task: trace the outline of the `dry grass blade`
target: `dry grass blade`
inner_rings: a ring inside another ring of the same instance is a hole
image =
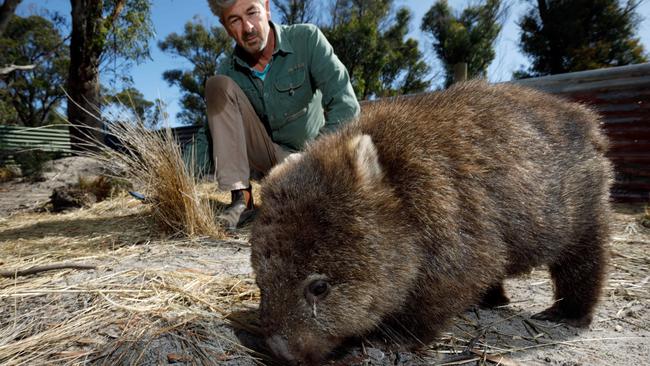
[[[192,164],[186,164],[183,160],[181,149],[170,128],[154,131],[147,129],[141,122],[107,123],[107,132],[120,142],[122,148],[116,150],[104,145],[99,146],[99,150],[86,153],[91,157],[104,162],[113,169],[113,173],[117,176],[125,175],[141,191],[148,197],[148,201],[152,206],[152,216],[166,231],[176,234],[181,233],[190,237],[205,236],[223,239],[224,233],[215,222],[214,210],[209,201],[201,196],[197,184],[197,172],[193,171]]]

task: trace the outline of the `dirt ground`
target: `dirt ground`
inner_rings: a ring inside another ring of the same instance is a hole
[[[58,347],[47,360],[54,364],[188,364],[251,365],[264,362],[260,355],[244,350],[241,344],[254,349],[260,346],[253,327],[248,329],[240,319],[254,318],[257,301],[249,260],[248,228],[244,228],[226,240],[197,239],[183,240],[161,237],[147,220],[145,206],[126,196],[73,213],[52,214],[32,212],[45,203],[54,187],[76,181],[79,174],[94,174],[101,168],[82,158],[69,158],[54,162],[45,182],[32,184],[15,181],[0,184],[0,270],[15,270],[33,265],[58,261],[91,263],[97,268],[89,271],[68,269],[51,274],[0,280],[0,365],[38,364],[36,356],[46,351],[38,345],[49,339],[47,348]],[[584,330],[530,319],[531,315],[548,307],[552,300],[552,285],[546,271],[541,268],[524,277],[507,281],[506,286],[512,304],[493,310],[471,309],[455,319],[454,324],[437,342],[415,353],[388,349],[368,341],[347,350],[347,354],[331,364],[344,365],[495,365],[650,365],[650,229],[640,224],[644,205],[616,205],[608,280],[592,325]],[[225,297],[205,298],[221,279],[237,280],[227,286],[229,295],[236,286],[243,286],[235,302],[227,302],[221,307],[209,303]],[[118,296],[116,289],[128,286],[148,287],[145,277],[156,283],[155,297]],[[91,319],[94,327],[82,322],[84,312],[97,311],[106,311]],[[62,336],[64,329],[74,329],[72,321],[79,321],[77,334]],[[173,285],[183,289],[166,298],[166,291]],[[62,324],[71,326],[54,333],[47,332]],[[144,330],[155,326],[158,330],[143,338]],[[115,319],[107,319],[106,314],[115,314]],[[138,351],[137,357],[126,353]],[[61,337],[57,344],[52,338]]]
[[[44,180],[39,182],[32,183],[19,178],[4,183],[0,183],[0,218],[5,217],[14,212],[34,210],[48,202],[54,188],[66,186],[68,184],[78,183],[79,177],[95,176],[102,173],[102,167],[100,163],[90,158],[82,157],[67,157],[46,163],[43,176]]]

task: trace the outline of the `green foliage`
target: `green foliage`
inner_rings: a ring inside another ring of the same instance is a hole
[[[277,8],[281,16],[280,23],[289,25],[303,23],[310,23],[314,22],[318,12],[316,8],[317,2],[310,0],[272,0],[273,5]]]
[[[427,12],[422,19],[421,30],[431,36],[435,52],[444,65],[446,76],[446,85],[453,83],[453,65],[460,63],[467,63],[468,73],[468,78],[486,77],[488,67],[495,57],[494,44],[501,29],[499,21],[505,11],[500,0],[486,0],[481,4],[467,7],[460,15],[454,15],[446,0],[438,0]]]
[[[125,119],[140,123],[149,128],[156,128],[166,117],[163,110],[162,102],[158,99],[154,102],[147,100],[141,92],[133,87],[127,87],[116,93],[112,93],[107,90],[103,91],[105,101],[103,105],[103,110],[109,110],[120,114],[117,119],[121,120]],[[123,116],[124,112],[128,115]]]
[[[9,22],[7,29],[0,41],[0,65],[14,64],[19,65],[36,65],[33,70],[16,70],[5,76],[0,81],[0,123],[8,123],[31,127],[57,123],[58,119],[54,112],[65,96],[62,87],[66,79],[69,65],[69,50],[54,24],[48,19],[38,16],[31,16],[24,18],[13,16]]]
[[[118,104],[123,106],[131,112],[132,112],[137,119],[142,122],[146,121],[148,115],[155,103],[147,100],[146,100],[141,92],[133,87],[128,87],[115,94],[106,95],[107,104]]]
[[[519,22],[521,30],[521,49],[532,61],[529,70],[520,70],[514,74],[518,78],[562,73],[639,63],[648,61],[643,48],[635,33],[640,17],[634,12],[640,1],[636,0],[628,0],[623,7],[618,0],[546,0],[536,2],[538,7],[532,6],[529,11]]]
[[[190,125],[198,125],[207,123],[204,89],[207,79],[216,74],[219,64],[226,54],[232,52],[232,41],[223,28],[215,26],[207,27],[202,24],[190,21],[185,24],[184,34],[171,33],[163,41],[158,44],[161,50],[186,60],[194,67],[190,70],[177,69],[165,71],[162,76],[169,84],[178,86],[182,93],[181,102],[183,109],[177,116],[182,123]]]
[[[420,92],[428,88],[430,83],[426,78],[428,67],[422,59],[422,55],[418,48],[418,41],[409,38],[405,40],[411,15],[407,8],[400,8],[393,19],[392,0],[340,0],[336,1],[332,11],[333,19],[331,26],[324,27],[324,31],[335,52],[350,74],[351,81],[358,98],[362,99]]]
[[[409,10],[405,8],[401,8],[397,12],[394,25],[383,34],[384,50],[386,57],[386,62],[381,69],[380,76],[381,84],[381,88],[377,95],[381,96],[396,95],[422,92],[430,86],[430,81],[426,80],[426,76],[429,71],[428,65],[424,62],[416,40],[409,38],[404,41],[409,29],[409,25],[412,16]]]
[[[115,77],[119,74],[123,74],[134,62],[138,63],[150,59],[149,41],[155,34],[154,28],[150,18],[151,0],[108,0],[103,2],[103,18],[98,31],[93,42],[100,44],[102,49],[100,60],[102,70],[111,73]],[[123,6],[120,11],[119,5],[123,1]]]
[[[18,119],[17,113],[10,101],[10,91],[0,80],[0,125],[16,125],[21,124]]]

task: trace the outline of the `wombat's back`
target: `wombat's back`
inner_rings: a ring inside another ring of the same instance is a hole
[[[529,269],[561,253],[563,244],[579,233],[578,227],[586,227],[600,216],[607,217],[611,169],[604,155],[608,143],[600,131],[598,116],[583,106],[529,89],[507,84],[492,86],[479,81],[458,84],[445,92],[372,104],[366,107],[358,124],[350,127],[352,131],[369,134],[377,147],[381,165],[407,207],[412,207],[413,220],[426,224],[443,221],[448,223],[457,217],[460,221],[439,229],[446,231],[463,227],[477,227],[485,232],[478,237],[490,238],[490,247],[486,249],[493,261],[500,252],[507,251],[508,265],[502,267],[512,274]],[[498,243],[509,244],[508,248],[500,248]]]

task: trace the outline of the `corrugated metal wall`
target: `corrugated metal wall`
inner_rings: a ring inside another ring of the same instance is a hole
[[[203,126],[197,126],[191,125],[193,126],[184,126],[180,127],[172,128],[172,132],[177,139],[181,146],[184,146],[192,142],[195,137],[195,135],[199,130]]]
[[[617,180],[611,194],[615,201],[636,202],[650,202],[650,63],[571,73],[516,81],[516,83],[540,89],[590,106],[599,112],[603,118],[603,128],[610,140],[610,150],[608,156],[615,166]]]
[[[0,150],[5,151],[17,151],[38,149],[43,151],[60,152],[67,154],[71,153],[70,137],[67,125],[55,125],[36,127],[22,127],[16,126],[0,125]]]

